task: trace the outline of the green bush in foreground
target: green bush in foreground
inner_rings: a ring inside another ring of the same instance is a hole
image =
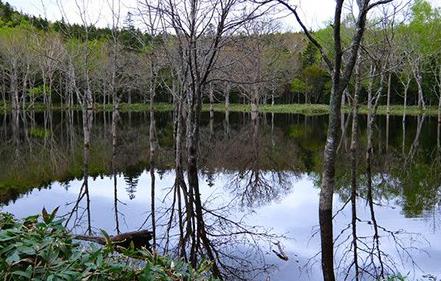
[[[55,219],[55,213],[49,214],[43,209],[43,214],[29,217],[22,220],[17,220],[10,214],[0,213],[0,280],[33,280],[37,281],[80,280],[139,280],[143,281],[152,280],[190,280],[205,281],[214,280],[209,272],[211,265],[207,262],[202,262],[198,269],[193,269],[186,263],[182,261],[174,261],[169,258],[160,256],[153,256],[147,249],[123,249],[120,254],[115,252],[114,246],[110,241],[105,247],[99,247],[92,245],[85,247],[74,241],[72,236],[63,225],[61,220]]]

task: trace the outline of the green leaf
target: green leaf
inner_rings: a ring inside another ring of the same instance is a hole
[[[18,253],[15,250],[11,255],[6,258],[6,261],[8,264],[12,264],[17,262],[20,261],[20,257]]]
[[[49,214],[45,208],[43,208],[42,213],[43,221],[47,224],[48,224],[52,223],[54,219],[59,208],[60,207],[57,207]]]
[[[15,271],[11,274],[16,275],[27,278],[27,279],[31,279],[32,275],[32,272],[24,271]]]
[[[147,263],[145,267],[140,276],[140,281],[150,281],[154,280],[153,277],[152,269],[152,265],[149,263]]]

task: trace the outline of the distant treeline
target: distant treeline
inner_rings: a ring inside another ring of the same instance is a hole
[[[101,28],[91,25],[68,23],[63,19],[53,22],[43,18],[24,14],[13,9],[10,4],[0,1],[0,87],[2,102],[13,108],[28,108],[35,103],[71,105],[80,104],[84,91],[90,91],[94,103],[111,104],[116,97],[119,102],[147,102],[153,86],[155,90],[156,101],[173,102],[173,97],[174,63],[170,45],[175,44],[176,38],[171,34],[152,34],[134,26],[134,15],[129,13],[121,26]],[[278,33],[278,29],[269,22],[264,22],[238,31],[220,51],[216,61],[217,66],[211,75],[211,85],[203,100],[207,102],[227,102],[259,104],[268,103],[328,103],[331,89],[331,75],[323,62],[318,49],[299,33]],[[441,81],[441,57],[438,46],[441,40],[441,17],[439,11],[423,0],[416,0],[411,7],[409,16],[405,16],[408,11],[397,12],[396,17],[403,19],[392,22],[371,20],[365,37],[362,59],[361,101],[366,100],[370,91],[382,91],[379,104],[411,104],[423,106],[438,104]],[[314,33],[325,48],[332,49],[332,25]],[[344,38],[350,38],[354,26],[349,16],[342,25]],[[343,96],[343,103],[349,102],[349,94]],[[352,82],[348,91],[352,91],[354,86]]]

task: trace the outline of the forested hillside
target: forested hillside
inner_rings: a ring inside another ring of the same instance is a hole
[[[121,25],[100,29],[94,25],[70,24],[63,20],[51,22],[40,17],[30,16],[17,12],[6,2],[0,2],[1,90],[3,103],[13,108],[26,108],[37,103],[43,103],[49,107],[54,104],[72,107],[79,103],[84,89],[89,89],[94,103],[109,104],[116,98],[119,102],[147,102],[150,96],[149,89],[155,86],[158,101],[171,102],[173,95],[170,91],[175,77],[173,57],[164,45],[173,45],[176,38],[172,35],[154,30],[148,31],[148,26],[142,24],[136,15],[128,14]],[[258,24],[245,25],[239,33],[232,36],[216,61],[217,67],[211,76],[213,93],[207,93],[205,100],[221,102],[230,94],[224,90],[233,91],[232,102],[259,104],[268,102],[275,96],[275,103],[328,103],[331,84],[331,77],[322,60],[318,49],[301,34],[279,32],[280,26],[272,20],[260,19]],[[394,19],[380,20],[383,15],[378,15],[369,22],[364,49],[367,55],[363,58],[362,101],[367,99],[369,89],[382,85],[380,104],[410,104],[422,107],[438,104],[441,81],[440,53],[434,42],[440,42],[441,15],[425,1],[416,1],[409,11],[397,10]],[[326,49],[331,49],[333,27],[329,26],[313,33]],[[352,19],[348,16],[343,23],[343,43],[347,45],[354,28]],[[346,101],[347,93],[342,102]]]
[[[134,26],[134,15],[128,14],[121,27],[107,28],[98,28],[92,25],[68,24],[64,20],[53,22],[38,17],[25,15],[16,11],[7,3],[0,2],[1,27],[0,34],[1,58],[2,100],[13,108],[24,108],[31,107],[36,103],[43,103],[49,107],[55,104],[71,107],[82,102],[77,99],[86,88],[90,89],[94,103],[111,104],[114,98],[124,102],[146,102],[149,97],[148,89],[154,83],[158,91],[157,101],[172,101],[171,95],[166,90],[172,87],[173,71],[169,65],[173,63],[164,51],[163,44],[172,44],[175,39],[172,35],[144,32]],[[246,86],[241,84],[240,80],[230,78],[233,73],[253,75],[255,78],[242,76],[245,79],[254,79],[257,83],[265,77],[265,91],[270,91],[275,94],[288,89],[291,79],[296,71],[297,59],[304,43],[302,35],[293,33],[274,33],[276,29],[267,28],[267,23],[262,23],[262,30],[253,30],[251,25],[240,36],[232,37],[229,46],[220,56],[223,64],[228,60],[229,67],[220,68],[213,80],[217,83],[229,82],[236,85],[236,94],[243,93],[242,97],[246,97]],[[263,64],[258,75],[253,72],[258,59],[264,59],[258,64]],[[240,60],[240,64],[229,64],[234,60]]]

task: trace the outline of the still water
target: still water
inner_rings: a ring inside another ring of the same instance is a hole
[[[327,130],[327,116],[308,116],[288,114],[271,114],[261,115],[258,122],[251,122],[250,115],[243,113],[216,113],[213,119],[204,114],[201,132],[199,179],[204,210],[205,227],[213,250],[217,253],[226,274],[232,279],[246,278],[250,280],[321,280],[320,263],[320,243],[318,220],[318,202],[322,153]],[[173,188],[175,182],[173,133],[173,114],[168,112],[156,114],[157,139],[160,143],[153,175],[149,169],[149,126],[148,113],[121,113],[116,135],[112,135],[112,113],[95,113],[92,130],[88,176],[84,178],[83,143],[81,113],[54,112],[36,113],[26,112],[18,116],[7,115],[0,116],[0,210],[22,217],[39,213],[43,207],[50,210],[60,206],[59,214],[69,220],[68,227],[75,233],[82,234],[90,230],[98,235],[101,228],[111,234],[151,228],[151,188],[155,188],[155,209],[159,248],[165,253],[175,256],[177,247],[176,198]],[[367,272],[378,271],[380,266],[388,273],[399,272],[413,280],[436,280],[429,278],[441,277],[441,169],[440,126],[434,117],[407,117],[403,124],[401,116],[378,117],[374,133],[373,190],[373,208],[368,204],[366,186],[365,158],[366,136],[366,116],[360,116],[359,189],[357,202],[360,263]],[[334,214],[335,260],[339,279],[343,280],[352,263],[350,187],[351,177],[349,148],[350,142],[350,124],[345,117],[341,124],[342,137],[339,146]],[[86,180],[90,191],[86,199],[81,196]],[[376,220],[378,236],[374,235],[373,219]]]

